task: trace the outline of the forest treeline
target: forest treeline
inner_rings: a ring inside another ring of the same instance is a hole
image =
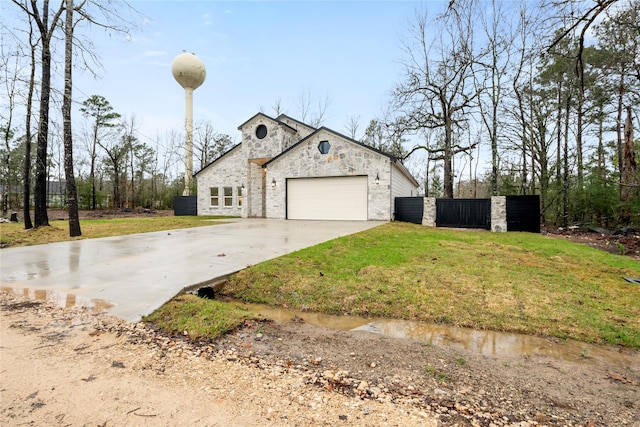
[[[540,194],[542,222],[558,225],[623,225],[640,223],[640,173],[638,166],[640,116],[640,0],[549,0],[542,2],[452,0],[435,12],[430,2],[416,9],[407,26],[399,30],[403,70],[390,90],[387,108],[360,133],[359,118],[344,118],[348,136],[399,157],[418,178],[426,195],[440,197],[487,197],[493,195]],[[173,197],[183,193],[183,131],[179,129],[152,137],[141,135],[135,117],[122,115],[110,106],[107,94],[93,94],[83,99],[71,99],[74,69],[91,69],[91,59],[101,55],[87,40],[98,27],[126,34],[132,27],[130,17],[136,14],[125,3],[75,0],[47,1],[13,0],[8,4],[24,16],[19,28],[2,27],[0,77],[4,100],[0,113],[0,180],[3,214],[22,208],[26,228],[48,225],[48,206],[69,208],[71,234],[79,235],[70,215],[79,209],[114,207],[171,208]],[[234,145],[234,141],[205,120],[195,125],[196,171]],[[64,69],[64,86],[52,86],[51,68]],[[300,116],[304,120],[311,104],[301,97]],[[71,120],[71,104],[79,105],[80,116]],[[279,99],[273,109],[282,113]],[[318,121],[325,115],[326,101]]]

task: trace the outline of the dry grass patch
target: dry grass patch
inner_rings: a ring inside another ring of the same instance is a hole
[[[68,223],[64,221],[50,221],[50,226],[34,228],[25,231],[23,223],[0,223],[0,247],[7,247],[26,246],[92,238],[107,237],[192,227],[209,226],[222,223],[220,222],[212,222],[213,219],[221,219],[225,217],[189,216],[158,216],[160,217],[97,219],[80,220],[82,236],[74,238],[69,237]]]

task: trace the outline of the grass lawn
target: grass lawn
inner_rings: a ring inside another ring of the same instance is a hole
[[[640,285],[623,281],[622,276],[640,277],[640,263],[630,258],[614,255],[585,246],[538,234],[522,233],[496,233],[429,228],[406,223],[394,222],[354,235],[338,239],[251,267],[233,276],[223,290],[225,294],[248,301],[334,314],[350,314],[362,316],[397,318],[446,323],[460,326],[575,339],[583,341],[640,348]]]
[[[144,218],[137,217],[133,218],[89,219],[80,221],[82,236],[74,238],[69,237],[68,221],[50,221],[50,226],[24,230],[24,223],[0,223],[0,247],[26,246],[90,238],[106,237],[165,230],[213,225],[211,219],[223,219],[227,217],[201,216],[161,216]]]
[[[623,281],[622,276],[640,278],[640,263],[630,258],[612,254],[552,237],[528,233],[497,233],[429,228],[401,222],[392,222],[358,234],[337,239],[251,267],[231,277],[223,293],[246,301],[333,314],[350,314],[362,316],[396,318],[445,323],[461,326],[548,336],[640,348],[640,285]],[[167,304],[147,319],[170,331],[179,332],[186,330],[193,338],[214,337],[242,323],[250,314],[218,302],[184,295]],[[168,217],[81,220],[83,239],[209,225],[215,217]],[[21,246],[69,240],[67,221],[51,221],[52,226],[24,231],[22,224],[0,224],[0,241],[3,246]]]

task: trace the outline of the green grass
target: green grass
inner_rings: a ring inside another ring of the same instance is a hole
[[[640,348],[640,286],[622,280],[622,276],[640,277],[640,263],[630,258],[611,254],[556,238],[531,233],[496,233],[429,228],[395,221],[358,234],[337,239],[251,267],[231,277],[222,292],[247,301],[334,314],[347,314],[437,322],[482,329],[499,330]],[[221,303],[187,296],[177,298],[146,319],[169,331],[180,333],[186,330],[194,338],[213,338],[242,324],[249,315]],[[81,220],[83,238],[102,237],[210,225],[215,217],[166,217]],[[3,246],[21,246],[70,240],[66,221],[52,221],[52,226],[24,231],[22,224],[0,224],[0,240]]]
[[[154,324],[161,329],[174,334],[183,334],[185,330],[190,339],[197,340],[217,337],[235,329],[245,321],[253,317],[248,311],[239,307],[213,300],[205,299],[192,295],[185,294],[175,298],[150,315],[146,316],[143,320]]]
[[[461,326],[574,339],[640,348],[640,286],[623,281],[621,276],[640,277],[640,264],[630,258],[614,255],[552,237],[527,233],[494,233],[437,229],[396,222],[388,224],[354,235],[338,239],[251,267],[233,276],[223,290],[225,294],[248,301],[297,308],[304,306],[310,310],[324,313],[396,318],[445,323]]]
[[[82,237],[69,238],[68,221],[50,221],[50,227],[42,227],[25,230],[23,223],[0,223],[0,242],[2,247],[8,247],[25,246],[83,239],[116,236],[156,231],[214,225],[211,219],[221,219],[227,217],[201,216],[161,216],[144,218],[137,217],[131,218],[96,219],[80,220]]]

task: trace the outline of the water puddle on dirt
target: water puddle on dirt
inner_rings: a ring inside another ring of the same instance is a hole
[[[353,316],[339,316],[308,312],[302,312],[256,304],[248,304],[241,302],[232,302],[256,314],[277,322],[301,321],[339,331],[364,331],[392,338],[406,338],[415,340],[428,345],[444,346],[468,350],[488,356],[504,356],[518,358],[532,356],[545,356],[559,360],[591,362],[600,361],[611,364],[628,366],[635,370],[640,370],[640,353],[635,350],[601,346],[575,341],[568,341],[518,334],[456,327],[447,325],[401,320],[363,318]]]
[[[44,301],[50,301],[63,308],[78,307],[84,307],[89,308],[97,312],[101,312],[110,309],[114,305],[104,300],[90,298],[67,293],[61,290],[51,289],[46,290],[40,289],[2,287],[0,290],[22,296],[31,300]]]

